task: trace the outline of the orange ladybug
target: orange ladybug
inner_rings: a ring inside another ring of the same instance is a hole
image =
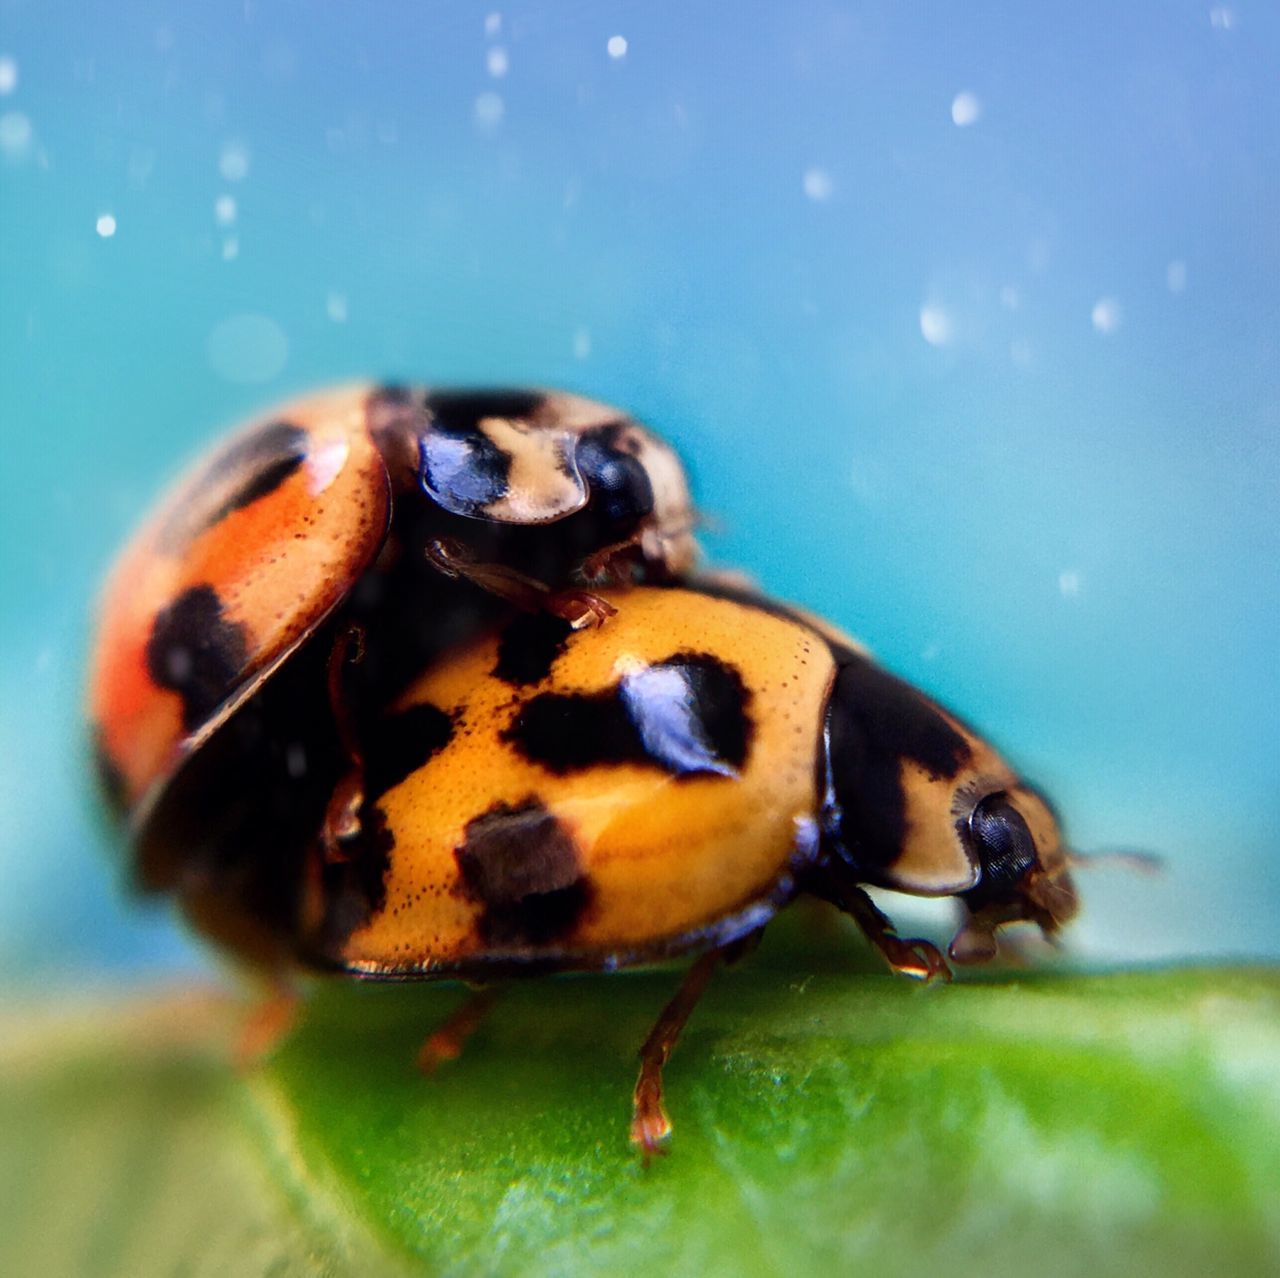
[[[523,618],[465,644],[428,668],[366,730],[367,783],[360,831],[333,856],[314,842],[304,861],[296,937],[297,957],[313,966],[377,980],[453,978],[479,982],[565,970],[611,971],[688,954],[700,956],[643,1047],[631,1138],[649,1155],[671,1130],[662,1102],[661,1068],[714,967],[752,942],[778,911],[803,894],[824,898],[852,917],[895,969],[921,979],[950,976],[947,962],[930,942],[901,938],[864,890],[868,885],[960,901],[967,917],[949,949],[957,963],[993,958],[998,928],[1026,920],[1052,935],[1077,912],[1068,853],[1049,805],[984,740],[927,696],[880,668],[856,644],[822,621],[757,596],[720,589],[674,586],[608,593],[618,615],[605,627],[575,632],[564,621],[535,628]],[[477,1019],[474,1004],[429,1041],[424,1062],[453,1057]]]

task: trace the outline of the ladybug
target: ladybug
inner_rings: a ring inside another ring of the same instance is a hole
[[[279,885],[268,884],[252,864],[283,844],[298,844],[322,820],[340,773],[350,774],[348,804],[358,806],[360,783],[350,740],[364,708],[382,705],[432,657],[479,625],[517,609],[543,611],[579,626],[606,616],[610,608],[577,584],[586,578],[668,580],[687,574],[695,557],[690,499],[682,466],[672,450],[645,427],[614,408],[573,394],[522,390],[448,391],[353,385],[287,403],[245,428],[195,464],[123,552],[104,591],[89,679],[89,714],[104,788],[136,840],[138,878],[146,888],[169,890],[192,878],[218,880],[271,930],[282,907]]]
[[[425,669],[363,732],[366,783],[359,830],[336,848],[313,844],[303,861],[294,944],[299,958],[310,966],[372,980],[455,978],[474,984],[555,971],[610,971],[690,954],[699,956],[643,1046],[630,1138],[648,1157],[671,1132],[662,1101],[661,1068],[715,967],[750,946],[777,912],[802,894],[824,899],[853,917],[893,969],[924,980],[951,977],[947,959],[928,941],[901,938],[867,893],[868,885],[961,902],[965,918],[948,951],[961,964],[993,958],[999,927],[1027,920],[1051,936],[1077,912],[1068,854],[1049,804],[965,724],[919,691],[881,668],[861,648],[822,621],[744,591],[711,585],[635,586],[605,596],[618,613],[605,627],[577,630],[555,616],[526,614],[471,640]],[[492,996],[484,990],[424,1048],[423,1064],[454,1057]]]

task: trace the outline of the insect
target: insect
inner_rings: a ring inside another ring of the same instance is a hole
[[[362,734],[366,782],[360,828],[336,846],[312,845],[303,862],[296,923],[296,953],[311,965],[378,981],[452,977],[476,983],[559,970],[611,970],[691,954],[698,956],[643,1046],[630,1138],[647,1155],[660,1149],[671,1128],[662,1101],[662,1067],[715,967],[750,944],[777,912],[803,893],[822,898],[854,918],[892,968],[923,980],[951,976],[947,961],[930,942],[901,938],[865,892],[868,885],[960,900],[966,917],[949,950],[958,963],[992,958],[999,927],[1025,919],[1051,935],[1077,911],[1067,854],[1051,808],[975,732],[824,623],[762,598],[727,590],[639,586],[605,595],[618,612],[606,626],[576,631],[563,618],[528,614],[469,642],[426,669]],[[485,994],[428,1042],[427,1055],[453,1056],[490,996]]]
[[[166,890],[189,878],[215,878],[272,928],[287,904],[256,862],[300,841],[345,768],[349,808],[359,804],[358,768],[343,745],[363,707],[378,707],[441,649],[516,607],[587,625],[609,611],[581,580],[675,579],[689,570],[695,553],[689,497],[682,466],[670,448],[645,427],[609,406],[566,393],[514,390],[451,392],[355,385],[296,400],[249,425],[195,465],[123,552],[104,592],[90,674],[89,713],[104,785],[136,838],[138,875],[145,886]],[[339,681],[350,706],[332,703]]]

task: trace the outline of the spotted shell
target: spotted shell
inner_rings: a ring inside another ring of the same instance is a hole
[[[617,410],[579,396],[543,391],[432,391],[351,385],[293,401],[249,425],[195,465],[122,553],[103,594],[89,680],[89,711],[103,776],[122,811],[145,815],[174,773],[351,594],[383,550],[397,512],[419,506],[457,519],[456,539],[482,527],[533,527],[591,518],[573,542],[584,558],[611,539],[632,513],[642,563],[662,577],[679,576],[693,563],[692,519],[683,471],[674,453],[650,431]],[[425,573],[414,586],[431,592],[433,579]]]
[[[473,971],[516,961],[543,967],[615,966],[638,954],[673,952],[757,927],[791,890],[792,861],[810,853],[824,702],[836,670],[823,639],[798,623],[732,602],[677,590],[639,589],[608,596],[620,610],[602,629],[572,635],[555,620],[525,618],[426,672],[370,738],[368,837],[350,865],[330,866],[310,905],[311,949],[323,963],[381,976]]]

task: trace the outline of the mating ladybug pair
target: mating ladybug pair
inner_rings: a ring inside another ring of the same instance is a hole
[[[715,965],[749,946],[777,911],[802,893],[822,897],[853,917],[893,968],[924,979],[951,974],[933,944],[900,938],[864,890],[869,885],[962,901],[965,919],[949,950],[958,963],[992,958],[1000,925],[1027,919],[1051,934],[1077,910],[1068,859],[1049,805],[966,726],[821,620],[697,572],[693,512],[682,467],[670,447],[625,414],[574,395],[516,391],[455,393],[352,386],[293,403],[245,430],[197,466],[125,550],[105,590],[90,680],[89,711],[104,784],[130,834],[138,883],[174,895],[202,933],[277,976],[298,965],[376,979],[452,978],[476,983],[557,970],[611,970],[693,953],[699,956],[642,1048],[631,1139],[650,1154],[670,1131],[661,1096],[661,1068]],[[426,1043],[424,1065],[455,1054],[490,996],[484,991]]]

